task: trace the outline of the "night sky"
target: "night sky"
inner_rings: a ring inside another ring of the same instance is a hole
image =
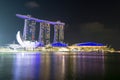
[[[33,16],[34,17],[45,20],[54,21],[58,21],[65,22],[65,42],[71,44],[75,43],[88,42],[93,42],[102,43],[106,45],[110,45],[112,47],[116,49],[120,49],[120,42],[119,44],[120,38],[120,3],[118,2],[110,2],[108,3],[100,1],[102,2],[95,1],[97,2],[83,1],[85,2],[80,1],[70,0],[0,0],[0,45],[11,43],[15,40],[16,42],[16,34],[18,30],[22,31],[23,29],[24,24],[24,20],[19,18],[14,15],[19,14],[21,14],[25,15],[29,14]]]

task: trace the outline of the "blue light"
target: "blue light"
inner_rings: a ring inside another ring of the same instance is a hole
[[[69,45],[59,42],[58,42],[51,44],[53,47],[67,47]]]
[[[104,46],[104,45],[100,43],[90,42],[86,42],[84,43],[78,43],[77,46]]]
[[[44,44],[39,42],[37,44],[36,42],[36,47],[44,47]]]

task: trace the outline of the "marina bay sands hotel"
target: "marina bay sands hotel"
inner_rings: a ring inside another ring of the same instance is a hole
[[[16,38],[20,46],[20,48],[22,48],[26,50],[32,50],[36,49],[37,50],[41,50],[45,51],[49,49],[49,50],[66,51],[100,51],[98,50],[103,51],[108,50],[107,46],[100,43],[91,42],[79,43],[73,45],[69,45],[64,43],[64,29],[65,23],[58,21],[55,22],[51,21],[43,20],[36,18],[33,17],[29,15],[26,15],[16,14],[17,17],[24,19],[24,25],[22,37],[20,35],[20,31],[17,32]],[[37,30],[36,31],[37,27],[39,27],[39,29]],[[38,35],[36,38],[37,33]],[[38,25],[39,23],[39,26]]]
[[[40,42],[44,44],[45,45],[50,44],[50,42],[51,36],[50,38],[51,32],[51,28],[49,27],[54,27],[53,43],[58,42],[63,42],[64,38],[64,29],[65,23],[59,22],[61,21],[54,22],[45,20],[41,20],[33,17],[30,15],[26,15],[16,14],[17,17],[24,19],[24,23],[23,36],[22,35],[23,39],[23,40],[30,41],[35,41],[36,27],[36,23],[39,23],[39,28],[40,26],[39,31],[38,42]]]

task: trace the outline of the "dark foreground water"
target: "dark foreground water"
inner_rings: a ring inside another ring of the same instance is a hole
[[[0,80],[120,80],[120,54],[108,54],[104,56],[102,55],[96,55],[98,56],[92,55],[82,55],[78,53],[79,54],[60,54],[63,52],[56,53],[58,52],[52,52],[50,53],[16,53],[12,54],[4,53],[0,53]]]

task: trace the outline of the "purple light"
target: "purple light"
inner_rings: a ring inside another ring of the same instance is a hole
[[[55,25],[56,24],[66,25],[64,24],[66,23],[62,23],[57,21],[58,22],[53,22],[45,20],[42,20],[28,16],[19,14],[16,14],[16,16],[20,18],[25,19],[33,20],[37,22],[44,22]]]

